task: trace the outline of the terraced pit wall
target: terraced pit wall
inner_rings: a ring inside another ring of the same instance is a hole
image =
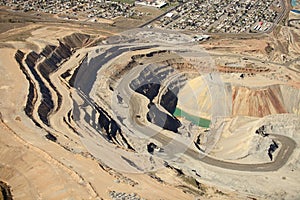
[[[49,116],[60,109],[62,99],[62,95],[58,91],[51,81],[49,75],[54,72],[67,60],[73,55],[77,48],[81,48],[89,44],[91,40],[89,35],[82,34],[78,33],[74,33],[73,35],[67,36],[60,41],[58,46],[52,45],[46,45],[40,53],[33,51],[26,54],[20,50],[16,51],[15,58],[18,63],[21,70],[25,76],[29,83],[29,89],[26,104],[24,110],[27,116],[39,127],[43,124],[49,127],[52,125],[49,122]],[[36,119],[33,113],[36,106],[37,107],[38,117]],[[54,101],[51,91],[54,91],[57,97],[57,101]],[[38,98],[42,99],[38,102],[36,101]],[[53,110],[56,105],[57,109]]]
[[[146,66],[140,73],[138,77],[131,81],[130,88],[136,92],[143,95],[148,98],[150,102],[148,106],[147,120],[152,123],[160,127],[177,133],[181,123],[173,114],[175,112],[178,100],[177,95],[181,87],[183,87],[187,80],[186,75],[175,69],[181,68],[183,64],[178,60],[174,59],[172,60],[164,60],[164,61]],[[164,51],[166,52],[152,52],[148,54],[135,56],[135,60],[138,61],[139,58],[147,57],[151,57],[156,55],[170,52]]]

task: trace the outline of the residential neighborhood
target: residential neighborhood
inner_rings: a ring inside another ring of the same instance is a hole
[[[191,31],[203,33],[231,33],[235,34],[242,33],[262,33],[271,30],[274,24],[278,21],[282,14],[286,9],[282,0],[268,0],[264,1],[254,0],[247,0],[243,1],[235,0],[191,0],[189,1],[181,0],[176,2],[174,7],[166,10],[164,14],[158,17],[147,26],[165,29]],[[53,0],[49,1],[41,0],[37,1],[25,0],[20,1],[14,0],[1,0],[0,6],[5,6],[17,11],[28,12],[36,12],[54,14],[65,19],[80,20],[96,22],[100,19],[114,19],[117,17],[123,17],[127,18],[142,17],[146,14],[135,9],[138,6],[146,6],[160,9],[168,5],[169,2],[162,0],[124,0],[112,1],[98,0],[94,1],[82,0],[78,1],[66,0]]]
[[[135,15],[141,15],[141,13],[137,12],[133,9],[134,4],[129,3],[125,3],[113,1],[108,1],[98,0],[94,1],[82,0],[77,1],[67,0],[53,0],[47,1],[43,0],[33,1],[24,0],[20,1],[16,0],[0,0],[0,6],[5,6],[10,7],[14,10],[26,12],[32,11],[37,12],[62,15],[67,18],[73,19],[77,19],[81,17],[93,18],[97,18],[112,19],[120,16],[127,17],[131,17]]]
[[[270,28],[276,21],[285,8],[283,3],[279,0],[254,1],[250,0],[241,1],[237,0],[214,1],[210,0],[194,0],[185,2],[174,10],[168,13],[157,21],[153,23],[153,26],[162,28],[180,30],[215,33],[238,33],[261,32],[269,30]]]

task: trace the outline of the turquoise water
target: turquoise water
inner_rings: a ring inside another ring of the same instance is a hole
[[[187,120],[198,126],[206,128],[209,128],[210,122],[210,120],[203,118],[192,115],[188,114],[190,113],[185,112],[178,108],[177,107],[174,113],[174,116],[177,117],[183,117]]]
[[[298,5],[298,4],[297,0],[291,0],[291,4],[293,7],[297,5]]]

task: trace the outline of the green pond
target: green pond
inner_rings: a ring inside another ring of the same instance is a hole
[[[176,117],[183,117],[187,120],[191,122],[196,125],[201,126],[199,127],[209,128],[210,122],[210,120],[203,118],[198,117],[190,114],[178,108],[176,108],[175,112],[172,114]]]

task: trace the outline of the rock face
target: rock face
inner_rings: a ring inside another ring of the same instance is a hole
[[[218,71],[226,73],[245,73],[249,75],[253,74],[262,73],[270,72],[271,70],[266,67],[259,67],[247,66],[243,68],[237,67],[222,66],[218,66]]]
[[[22,51],[18,50],[15,55],[15,58],[21,70],[29,83],[29,91],[27,97],[27,101],[24,110],[27,116],[34,122],[36,126],[41,127],[41,125],[32,117],[34,106],[36,102],[37,98],[37,93],[35,85],[28,72],[22,62],[23,59],[25,54]]]
[[[57,69],[59,64],[64,60],[70,57],[72,54],[71,48],[67,45],[61,42],[59,42],[59,46],[58,46],[47,56],[44,59],[37,67],[43,76],[43,77],[48,78],[49,74],[56,70]]]
[[[88,46],[91,42],[92,41],[90,35],[79,33],[74,33],[70,35],[65,37],[62,39],[62,43],[66,44],[70,49],[76,49],[84,46]]]
[[[180,88],[181,88],[186,84],[187,80],[186,76],[182,74],[181,74],[178,76],[170,82],[167,88],[162,91],[161,99],[159,99],[159,104],[163,107],[171,114],[173,114],[174,113],[177,106],[178,100],[178,95]]]
[[[44,48],[40,54],[40,56],[44,58],[42,62],[38,64],[37,68],[40,72],[44,78],[48,79],[49,74],[50,74],[58,68],[60,64],[70,57],[76,50],[76,49],[80,48],[89,44],[90,40],[90,36],[85,34],[75,33],[71,34],[73,35],[67,36],[65,37],[60,40],[59,39],[59,44],[58,46],[48,45]]]
[[[159,85],[161,84],[153,83],[145,83],[145,84],[141,86],[136,89],[135,88],[135,92],[137,92],[145,96],[151,101],[153,101],[153,100],[157,95],[161,86]]]
[[[29,83],[29,90],[26,105],[24,110],[26,114],[38,127],[43,128],[45,125],[51,128],[51,125],[49,120],[49,116],[59,110],[62,102],[62,96],[58,91],[50,79],[50,75],[60,68],[61,64],[70,58],[77,49],[90,44],[90,36],[76,33],[59,40],[59,46],[50,45],[46,45],[43,50],[39,53],[32,51],[26,54],[19,50],[15,53],[15,58],[19,65],[19,66]],[[105,110],[95,104],[94,106],[93,115],[86,113],[85,118],[88,123],[93,117],[94,127],[101,132],[106,139],[118,145],[126,148],[130,150],[134,150],[123,135],[120,127],[115,120],[111,118]],[[66,124],[76,133],[81,136],[72,125],[71,127],[72,116],[70,111],[68,117],[63,119]],[[57,142],[57,137],[47,130],[46,138],[54,142]],[[72,78],[75,77],[79,67],[74,70],[73,75],[69,80],[69,86],[73,87],[74,80]],[[67,71],[60,76],[64,78],[71,76],[70,71]],[[35,107],[37,108],[38,116],[37,118],[33,114]],[[40,94],[40,100],[38,103],[37,101]]]
[[[106,137],[108,140],[113,142],[118,145],[126,147],[127,149],[134,150],[134,149],[128,142],[122,133],[122,131],[120,127],[115,120],[110,117],[107,112],[106,112],[101,108],[98,106],[96,106],[96,109],[99,115],[98,120],[98,124],[102,132],[106,133]]]
[[[233,87],[232,92],[232,115],[236,116],[241,115],[247,116],[262,117],[272,114],[288,113],[285,105],[280,86],[276,85],[273,85],[268,87],[255,89],[244,87]]]
[[[151,103],[147,106],[149,107],[149,111],[147,114],[147,120],[152,123],[167,130],[173,131],[173,132],[177,133],[178,131],[178,129],[181,125],[180,121],[173,116],[171,115],[166,112],[161,111],[155,104]]]
[[[52,45],[46,45],[42,51],[41,50],[41,55],[44,55],[42,56],[47,57],[55,50],[56,46]]]
[[[148,104],[149,111],[147,114],[147,120],[152,123],[167,130],[177,133],[178,129],[181,125],[180,121],[175,117],[173,116],[178,100],[177,95],[180,89],[184,84],[187,79],[184,75],[176,75],[173,66],[161,64],[156,66],[152,64],[147,66],[142,70],[137,78],[131,81],[130,88],[136,92],[141,94],[147,97],[150,101],[149,106]],[[175,78],[171,77],[174,76]]]
[[[54,90],[56,92],[58,109],[59,109],[62,100],[62,96],[56,89],[49,79],[49,75],[59,68],[59,66],[71,56],[77,48],[81,48],[85,45],[89,44],[90,38],[88,35],[77,33],[71,35],[64,38],[60,41],[58,46],[50,45],[46,45],[44,49],[39,53],[32,51],[25,55],[22,51],[18,50],[14,56],[27,80],[29,81],[29,92],[27,97],[27,101],[25,109],[25,113],[33,120],[36,125],[40,126],[36,119],[33,119],[32,115],[34,107],[36,103],[37,95],[37,90],[35,85],[29,74],[29,70],[32,75],[34,80],[37,81],[39,88],[41,96],[42,96],[38,106],[38,114],[40,119],[45,125],[50,126],[49,122],[48,117],[53,111],[55,102],[54,101],[50,90]],[[49,86],[46,86],[45,82],[48,82]]]
[[[40,55],[33,51],[28,54],[27,54],[25,58],[25,62],[29,69],[33,75],[35,80],[38,82],[42,96],[42,100],[38,108],[38,112],[39,116],[43,123],[49,126],[48,116],[51,111],[54,107],[54,102],[53,102],[51,93],[49,89],[45,84],[35,67],[37,62],[40,57]]]

